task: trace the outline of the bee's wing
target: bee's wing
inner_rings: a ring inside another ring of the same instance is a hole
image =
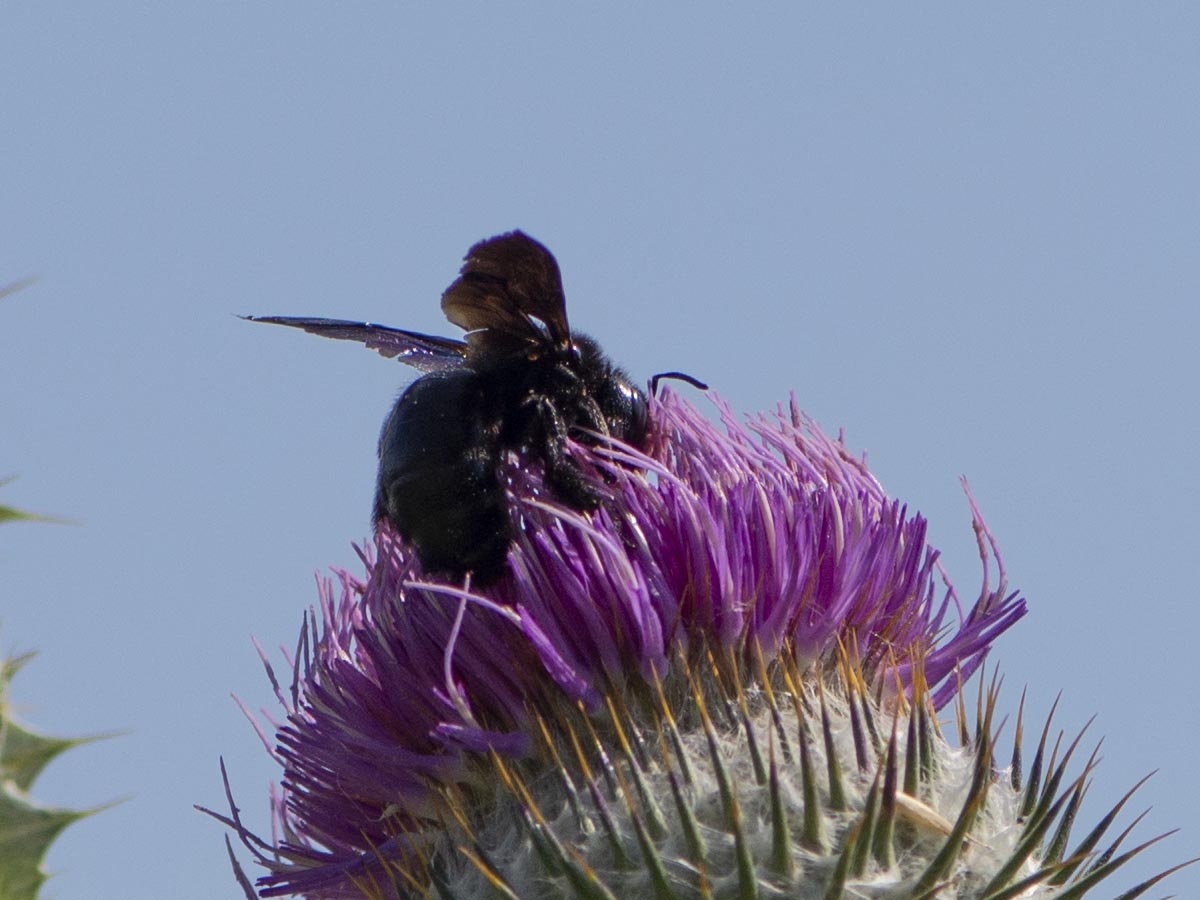
[[[310,333],[330,338],[356,341],[388,358],[394,358],[425,373],[461,367],[466,360],[467,344],[453,339],[402,330],[376,324],[337,319],[277,316],[240,316],[247,321],[283,325],[302,329]]]
[[[546,247],[518,230],[479,242],[469,250],[459,276],[442,296],[442,309],[450,321],[467,331],[472,349],[510,348],[528,344],[565,346],[570,341],[561,276],[556,260]]]

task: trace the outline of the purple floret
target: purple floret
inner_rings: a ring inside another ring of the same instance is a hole
[[[972,501],[971,512],[986,570],[980,597],[966,614],[949,585],[939,595],[937,553],[926,544],[926,521],[886,495],[865,465],[793,407],[742,424],[718,402],[719,427],[683,399],[668,393],[651,401],[651,434],[644,455],[621,444],[593,452],[606,477],[596,483],[612,497],[597,513],[582,514],[552,502],[535,472],[513,459],[508,476],[518,536],[509,555],[510,576],[481,593],[429,579],[386,525],[363,554],[365,582],[343,571],[323,586],[319,634],[298,672],[286,723],[276,733],[276,755],[284,767],[283,796],[277,806],[278,858],[261,860],[273,871],[260,880],[265,896],[295,893],[358,896],[354,881],[387,884],[383,860],[397,858],[438,828],[439,786],[470,787],[483,753],[520,758],[533,746],[532,714],[566,700],[598,711],[609,688],[665,682],[687,650],[705,647],[772,658],[790,648],[802,670],[832,662],[839,640],[861,659],[864,671],[905,683],[919,664],[937,703],[943,704],[984,659],[994,639],[1025,613],[1025,602],[1007,591],[998,555],[999,587],[989,587],[986,565],[996,549]]]

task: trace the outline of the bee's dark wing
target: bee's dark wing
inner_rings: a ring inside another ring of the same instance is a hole
[[[324,318],[273,316],[240,316],[247,321],[283,325],[302,329],[310,333],[331,338],[356,341],[388,358],[394,358],[425,373],[462,367],[466,359],[467,344],[453,339],[402,330],[376,324]]]
[[[556,260],[546,247],[518,230],[479,242],[469,250],[459,278],[452,283],[442,297],[442,309],[450,321],[467,331],[472,349],[506,349],[531,344],[566,345],[570,341],[561,276]]]

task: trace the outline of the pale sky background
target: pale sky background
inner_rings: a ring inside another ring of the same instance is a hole
[[[679,368],[710,381],[740,411],[768,409],[794,389],[802,406],[868,456],[888,491],[931,518],[931,536],[965,597],[974,597],[980,574],[959,475],[966,473],[1031,614],[997,645],[1010,712],[1026,684],[1035,726],[1061,689],[1060,725],[1072,734],[1096,713],[1090,736],[1106,738],[1079,836],[1145,772],[1161,769],[1129,808],[1154,807],[1138,835],[1183,828],[1112,881],[1105,897],[1200,851],[1198,608],[1200,387],[1200,8],[1193,3],[925,4],[915,8],[690,4],[667,12],[611,4],[65,3],[8,0],[0,11],[0,283],[39,275],[33,287],[0,301],[0,474],[19,474],[0,501],[75,519],[78,525],[5,525],[0,532],[0,649],[40,651],[13,687],[26,720],[58,735],[129,731],[59,759],[37,785],[40,799],[79,806],[131,799],[68,830],[50,857],[52,898],[237,899],[217,825],[190,807],[224,804],[217,759],[224,754],[246,819],[265,832],[272,764],[229,695],[274,708],[251,638],[292,646],[318,570],[355,561],[349,544],[367,535],[378,426],[409,371],[354,346],[240,322],[234,313],[346,316],[450,335],[437,301],[473,241],[520,226],[559,256],[573,325],[594,334],[637,377]],[[1149,894],[1200,896],[1200,867]]]

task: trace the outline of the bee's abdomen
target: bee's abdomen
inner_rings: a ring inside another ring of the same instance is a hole
[[[384,427],[379,446],[379,470],[374,515],[375,522],[386,518],[403,538],[413,545],[425,569],[460,577],[470,570],[476,583],[492,581],[502,573],[511,537],[511,526],[504,491],[498,476],[499,447],[478,374],[467,369],[427,375],[410,386],[398,400]]]

